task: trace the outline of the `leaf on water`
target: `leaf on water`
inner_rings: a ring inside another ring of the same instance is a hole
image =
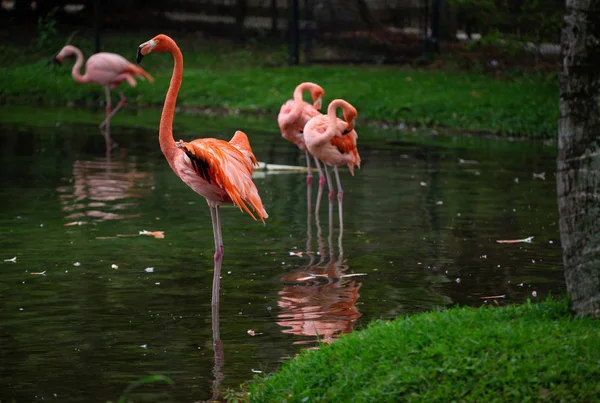
[[[4,259],[4,262],[11,262],[16,263],[17,258],[15,255],[15,257],[8,259]]]
[[[141,230],[143,231],[139,231],[139,235],[143,235],[152,236],[156,238],[157,239],[161,239],[165,237],[164,235],[164,231],[153,231]]]
[[[532,243],[533,236],[528,237],[523,239],[511,240],[498,240],[495,242],[500,243],[505,243],[509,244],[518,243]]]
[[[498,295],[494,296],[489,296],[479,297],[482,299],[495,299],[504,298],[507,296],[505,295]]]
[[[460,158],[459,159],[459,164],[479,164],[479,161],[473,160],[468,160]]]
[[[44,272],[32,272],[29,274],[34,275],[43,275],[45,276],[46,271],[42,271]]]
[[[540,172],[542,173],[535,173],[531,174],[533,175],[533,179],[538,179],[545,180],[545,172]]]
[[[341,278],[345,278],[359,276],[364,276],[368,274],[366,273],[353,273],[351,274],[344,274],[339,277]]]
[[[80,226],[86,224],[87,224],[87,222],[81,221],[76,221],[72,222],[64,224],[65,227],[70,226],[76,226],[74,225]]]

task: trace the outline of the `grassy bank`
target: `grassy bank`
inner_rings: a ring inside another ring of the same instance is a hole
[[[180,106],[204,108],[209,107],[219,110],[238,110],[275,115],[284,101],[290,98],[295,85],[303,81],[313,81],[323,85],[327,99],[344,98],[356,106],[362,119],[421,126],[438,126],[458,130],[481,131],[529,137],[555,137],[558,114],[558,87],[556,79],[533,75],[499,79],[477,74],[454,71],[432,71],[396,66],[315,66],[291,68],[283,66],[284,54],[282,48],[260,46],[252,43],[238,44],[227,42],[182,38],[180,42],[186,62],[184,81],[179,98]],[[43,50],[14,45],[4,45],[0,48],[3,66],[0,70],[0,103],[82,104],[86,107],[103,100],[103,90],[97,85],[79,85],[70,76],[71,63],[61,67],[49,65],[48,61],[64,42],[64,38],[57,38],[56,44]],[[166,55],[151,55],[143,60],[143,65],[156,79],[156,84],[140,83],[137,88],[122,86],[130,101],[138,106],[161,105],[166,92],[172,67],[172,59]],[[149,32],[136,35],[106,35],[105,48],[133,59],[139,43],[153,37]],[[90,50],[88,42],[75,40],[74,44]]]
[[[328,346],[324,345],[318,351],[305,351],[297,358],[291,360],[271,376],[247,385],[250,393],[231,394],[230,398],[258,402],[352,401],[357,402],[426,401],[596,401],[600,396],[600,384],[596,381],[600,376],[600,322],[588,319],[574,319],[566,301],[548,301],[542,303],[498,308],[459,308],[401,318],[392,322],[376,322],[364,330],[351,334]]]

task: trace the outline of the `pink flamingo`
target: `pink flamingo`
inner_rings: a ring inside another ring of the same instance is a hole
[[[138,64],[144,56],[152,52],[170,52],[174,60],[174,67],[170,84],[165,100],[161,117],[159,131],[159,141],[161,149],[171,168],[190,188],[207,200],[211,215],[215,245],[212,302],[213,312],[218,309],[221,265],[224,252],[221,230],[220,207],[221,203],[232,203],[255,219],[247,204],[255,211],[263,223],[268,216],[264,208],[256,187],[252,180],[253,165],[258,165],[252,151],[247,136],[238,130],[229,142],[212,138],[197,139],[191,142],[173,141],[172,127],[177,97],[181,85],[183,73],[183,56],[177,44],[168,36],[161,34],[139,46],[137,56]]]
[[[307,174],[307,203],[309,214],[311,209],[310,205],[312,177],[311,156],[306,148],[304,140],[303,129],[305,125],[312,117],[320,115],[319,109],[321,108],[324,91],[322,87],[317,84],[309,82],[303,82],[296,87],[293,94],[293,99],[287,101],[281,106],[278,118],[278,122],[281,132],[283,138],[295,144],[305,152],[308,173]],[[314,158],[315,165],[319,173],[319,188],[315,213],[318,214],[320,200],[325,179],[319,163],[318,159]],[[313,101],[312,105],[304,101],[302,95],[305,90],[310,91]]]
[[[307,122],[304,128],[304,136],[306,147],[311,154],[323,162],[329,190],[329,212],[331,221],[333,197],[333,186],[327,165],[332,166],[335,174],[338,191],[337,197],[339,210],[340,230],[343,230],[342,209],[343,191],[339,177],[338,166],[347,165],[352,175],[354,174],[354,166],[360,167],[360,157],[356,146],[358,136],[354,128],[354,121],[357,116],[357,111],[352,105],[342,99],[336,99],[329,104],[327,115],[319,115],[312,118]],[[337,107],[342,109],[345,121],[336,117]]]
[[[70,45],[65,45],[53,60],[60,64],[64,58],[74,55],[76,56],[76,61],[72,70],[72,75],[75,80],[80,83],[96,83],[101,85],[105,88],[106,102],[106,119],[99,125],[100,129],[106,126],[106,132],[105,136],[108,140],[111,119],[127,100],[124,95],[119,89],[120,100],[115,109],[111,111],[111,101],[110,90],[116,88],[125,80],[134,88],[137,84],[135,77],[146,78],[150,83],[154,82],[153,77],[140,67],[127,61],[125,58],[117,54],[103,52],[95,54],[89,57],[86,63],[86,70],[84,76],[80,72],[84,58],[80,49]]]

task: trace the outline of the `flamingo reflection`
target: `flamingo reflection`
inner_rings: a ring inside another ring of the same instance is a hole
[[[355,306],[359,296],[360,283],[345,274],[349,266],[344,264],[342,239],[344,230],[340,230],[338,241],[338,257],[334,255],[332,228],[332,219],[329,220],[329,231],[328,238],[329,254],[328,258],[321,232],[321,227],[318,216],[315,216],[317,231],[317,238],[320,260],[315,263],[315,255],[311,250],[312,231],[311,226],[311,214],[309,205],[307,232],[307,254],[309,258],[308,264],[301,269],[283,276],[282,281],[286,286],[278,293],[281,297],[278,303],[280,311],[277,324],[287,328],[281,332],[301,336],[315,337],[317,341],[331,342],[341,335],[352,331],[355,322],[362,315]],[[301,340],[294,344],[306,344],[315,340]]]
[[[126,213],[139,204],[131,199],[138,199],[149,193],[153,182],[149,172],[145,171],[134,158],[125,159],[124,156],[113,160],[108,152],[105,157],[88,160],[77,160],[73,163],[72,178],[68,179],[63,178],[68,184],[57,187],[62,208],[66,214],[65,219],[71,221],[77,220],[78,223],[83,223],[87,219],[98,222],[113,220],[119,220],[138,217],[140,213]]]

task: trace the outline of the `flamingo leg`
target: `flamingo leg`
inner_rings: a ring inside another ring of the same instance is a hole
[[[332,224],[333,206],[333,197],[334,193],[333,186],[330,173],[327,166],[325,165],[324,164],[324,169],[328,186],[329,192],[328,198],[329,200],[329,220],[330,228]]]
[[[110,111],[110,108],[107,109],[107,115],[105,119],[100,125],[99,127],[101,128],[105,126],[110,124],[110,121],[112,118],[118,111],[126,102],[127,100],[122,91],[119,91],[120,98],[119,102],[115,108],[114,110]]]
[[[212,305],[213,309],[218,308],[219,304],[219,296],[220,280],[222,260],[224,252],[224,248],[222,239],[221,230],[219,206],[210,206],[211,216],[213,228],[214,240],[215,245],[214,264],[212,295]]]
[[[319,186],[316,203],[315,210],[315,215],[318,216],[323,189],[325,181],[326,180],[320,165],[319,161],[315,156],[314,159],[319,175]],[[326,167],[324,163],[324,168],[326,171]]]
[[[211,401],[218,401],[222,400],[220,385],[224,378],[223,372],[224,360],[224,354],[223,345],[220,336],[219,310],[218,297],[218,290],[217,295],[213,295],[213,302],[216,298],[217,304],[212,304],[212,323],[213,341],[214,357],[215,361],[213,373],[215,378],[214,382],[212,386],[213,395]]]
[[[106,102],[106,116],[105,120],[99,127],[100,129],[104,128],[103,136],[105,137],[105,141],[106,153],[110,153],[111,146],[110,141],[110,122],[109,117],[111,109],[111,100],[110,89],[108,85],[104,86],[105,90]]]
[[[312,184],[312,177],[313,177],[312,173],[311,160],[309,152],[306,149],[305,152],[307,167],[307,177],[306,179],[309,186]]]
[[[338,167],[336,166],[335,165],[333,169],[335,174],[337,184],[338,194],[337,192],[338,205],[339,217],[340,227],[340,231],[343,231],[343,211],[342,207],[343,195],[343,190],[341,185],[341,181],[339,176]]]

